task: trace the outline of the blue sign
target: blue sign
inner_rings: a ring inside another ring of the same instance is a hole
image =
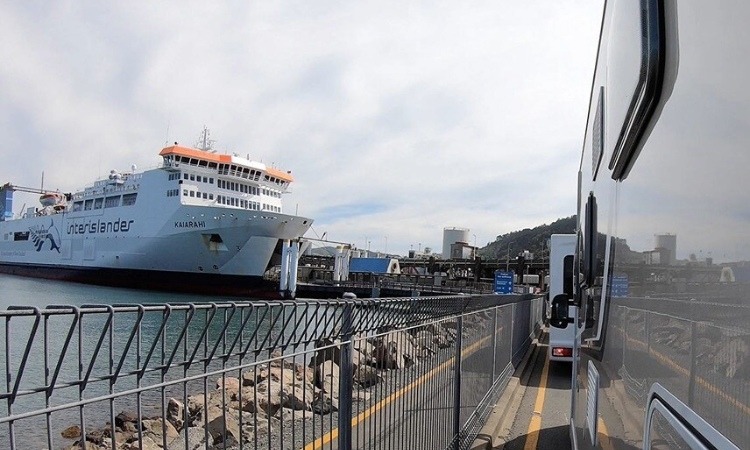
[[[499,294],[512,294],[514,285],[513,278],[513,272],[496,271],[494,281],[494,293]]]
[[[611,296],[616,298],[629,297],[629,281],[627,275],[613,275],[611,279]]]

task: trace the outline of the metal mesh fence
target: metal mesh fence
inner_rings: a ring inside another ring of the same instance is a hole
[[[199,304],[55,306],[44,309],[23,307],[0,311],[6,381],[0,396],[0,447],[13,449],[46,448],[128,449],[353,448],[467,448],[540,324],[541,299],[529,296],[463,296],[341,301],[248,302]]]
[[[741,448],[747,448],[750,443],[750,381],[747,360],[749,336],[747,331],[748,307],[709,303],[689,299],[652,301],[651,308],[618,306],[614,311],[612,333],[607,342],[609,363],[616,368],[626,391],[636,405],[645,405],[653,383],[660,384]],[[665,302],[678,303],[681,316],[653,310],[661,307],[666,310]],[[638,306],[637,301],[631,300],[631,304]],[[720,326],[714,322],[724,322]]]

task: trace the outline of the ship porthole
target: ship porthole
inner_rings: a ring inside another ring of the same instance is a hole
[[[213,265],[213,269],[216,270],[218,270],[218,266],[217,265]]]
[[[198,270],[201,271],[203,271],[203,267],[202,266],[198,266]]]

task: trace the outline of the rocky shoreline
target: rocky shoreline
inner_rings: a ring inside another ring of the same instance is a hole
[[[322,420],[323,416],[337,413],[339,405],[339,394],[341,351],[340,341],[320,340],[315,343],[315,350],[306,355],[310,359],[307,365],[287,361],[279,352],[273,353],[269,361],[243,370],[241,377],[224,376],[215,380],[214,390],[188,396],[186,403],[176,398],[169,398],[164,416],[137,417],[133,412],[124,411],[116,416],[114,428],[108,423],[98,429],[88,429],[82,441],[80,426],[74,425],[61,432],[63,438],[76,440],[63,449],[103,450],[115,448],[119,450],[161,450],[238,448],[241,442],[246,446],[290,437],[281,435],[281,430],[290,428],[301,421]],[[448,320],[404,330],[379,330],[380,336],[367,338],[362,335],[354,336],[352,362],[353,403],[370,402],[372,390],[382,382],[385,371],[403,369],[453,346],[456,338],[456,320]],[[464,319],[464,330],[472,329],[476,322],[488,318],[482,313],[471,315]]]

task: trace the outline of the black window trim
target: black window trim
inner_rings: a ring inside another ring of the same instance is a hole
[[[641,141],[660,100],[664,79],[664,70],[666,50],[665,41],[664,7],[663,0],[641,0],[640,5],[642,16],[641,76],[632,98],[628,111],[610,161],[609,167],[612,171],[612,180],[622,180],[626,177],[636,158],[641,147]]]

